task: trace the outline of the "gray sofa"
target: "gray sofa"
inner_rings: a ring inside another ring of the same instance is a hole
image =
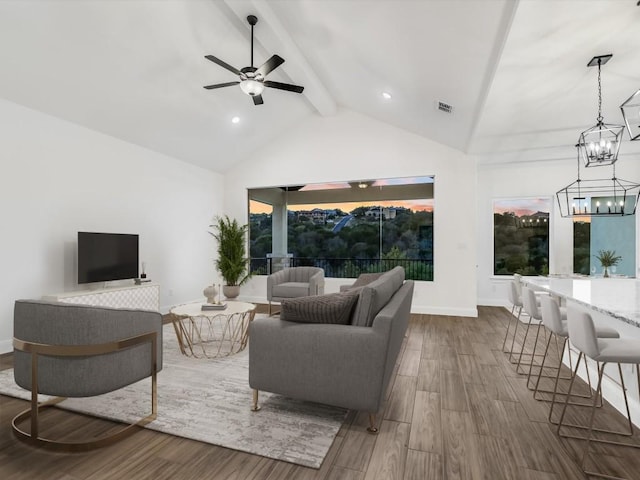
[[[402,344],[409,320],[414,285],[413,281],[404,281],[404,270],[399,266],[369,284],[334,296],[354,296],[357,302],[347,324],[315,323],[268,318],[255,319],[250,326],[249,363],[249,383],[254,392],[254,410],[258,410],[258,391],[262,390],[300,399],[368,412],[370,416],[369,432],[377,432],[375,414],[380,410]],[[315,301],[324,309],[330,295],[319,297],[310,297],[310,302]],[[284,314],[287,306],[285,301],[283,308]]]
[[[60,402],[66,397],[88,397],[110,392],[148,377],[152,376],[152,413],[136,424],[147,423],[155,418],[157,406],[156,375],[162,368],[162,315],[152,311],[89,306],[36,300],[17,300],[14,307],[14,379],[18,385],[33,392],[60,397],[41,405],[33,397],[31,408],[14,417],[13,428],[18,438],[31,444],[67,451],[82,451],[107,445],[137,430],[128,427],[111,436],[74,443],[44,439],[38,435],[38,409]],[[31,419],[31,430],[26,432],[18,424],[27,419]],[[37,358],[37,363],[32,363],[32,358]]]

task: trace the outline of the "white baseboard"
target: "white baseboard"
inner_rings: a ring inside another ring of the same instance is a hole
[[[0,340],[0,354],[2,354],[9,353],[13,351],[13,344],[12,340]]]
[[[477,302],[479,306],[485,306],[504,307],[508,307],[510,310],[510,305],[508,302],[498,299],[492,298],[490,299],[478,299]]]
[[[411,313],[418,314],[427,314],[449,316],[476,317],[478,316],[477,308],[465,308],[443,307],[439,307],[428,305],[417,305],[413,304],[411,308]]]

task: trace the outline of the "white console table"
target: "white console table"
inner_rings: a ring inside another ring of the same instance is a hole
[[[110,287],[99,289],[75,291],[49,295],[44,296],[43,299],[67,303],[120,308],[130,308],[159,311],[159,285],[154,283],[144,283],[140,285],[135,285],[114,287]]]

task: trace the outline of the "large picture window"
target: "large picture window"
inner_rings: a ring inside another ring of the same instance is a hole
[[[434,180],[432,176],[385,179],[249,189],[250,251],[253,271],[259,274],[274,271],[285,266],[312,265],[324,268],[326,277],[356,277],[362,273],[385,271],[397,265],[404,266],[407,278],[418,280],[433,280],[433,202]]]
[[[494,234],[494,275],[510,275],[517,273],[524,275],[545,275],[549,273],[549,229],[551,205],[551,198],[529,198],[527,199],[507,199],[495,200],[493,204]]]

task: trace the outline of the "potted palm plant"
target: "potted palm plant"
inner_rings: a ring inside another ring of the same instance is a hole
[[[622,258],[621,256],[615,254],[615,251],[609,250],[601,250],[595,256],[600,262],[604,270],[603,277],[609,277],[608,269],[609,267],[617,265]]]
[[[217,241],[217,253],[218,257],[215,262],[216,268],[220,273],[225,283],[223,286],[223,292],[226,298],[236,298],[239,294],[239,287],[250,278],[249,264],[249,260],[246,255],[246,249],[245,236],[248,230],[248,225],[240,225],[236,219],[231,219],[226,215],[223,217],[219,216],[215,218],[215,223],[209,226],[215,230],[211,233]]]

